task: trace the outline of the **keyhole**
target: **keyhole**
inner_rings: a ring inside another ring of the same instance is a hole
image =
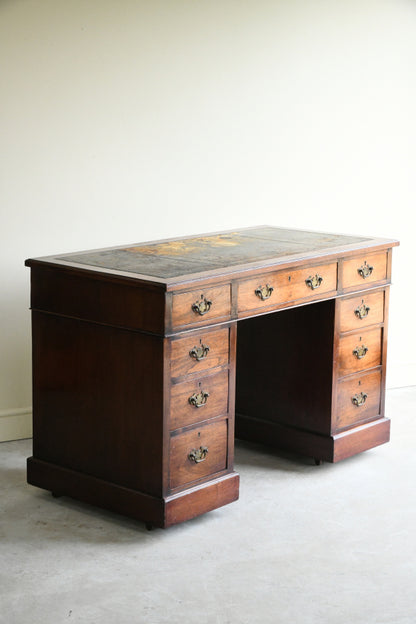
[[[288,279],[289,283],[291,281],[291,277],[289,274]]]
[[[362,341],[362,337],[360,335],[359,339],[360,343]]]
[[[198,438],[200,438],[200,434],[201,435],[199,431],[198,433]]]
[[[359,381],[359,385],[361,386],[361,381]]]

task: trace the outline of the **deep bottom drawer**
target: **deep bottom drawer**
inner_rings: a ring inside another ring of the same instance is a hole
[[[227,464],[227,438],[228,420],[223,420],[195,428],[184,433],[171,437],[170,448],[170,488],[176,488],[197,480],[225,469]]]
[[[378,416],[380,412],[381,370],[370,373],[358,375],[338,382],[337,401],[336,429],[341,429],[369,420]]]

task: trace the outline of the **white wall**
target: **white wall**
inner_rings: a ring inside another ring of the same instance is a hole
[[[416,148],[416,4],[408,0],[218,0],[142,0],[4,0],[0,2],[0,138],[1,282],[0,337],[0,421],[28,413],[31,405],[30,368],[29,271],[23,267],[24,258],[264,223],[328,231],[397,237],[403,245],[394,252],[388,386],[416,384],[416,343],[413,319],[416,298],[408,293],[414,287],[414,220]]]

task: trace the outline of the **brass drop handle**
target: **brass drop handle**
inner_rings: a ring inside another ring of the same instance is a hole
[[[364,300],[363,299],[361,305],[357,307],[354,311],[354,313],[357,317],[358,318],[362,320],[364,318],[368,316],[370,309],[370,307],[366,306],[364,302]]]
[[[197,346],[193,347],[193,349],[189,351],[189,356],[197,361],[200,361],[206,358],[210,349],[209,346],[205,345],[201,343],[200,346]]]
[[[209,398],[209,393],[202,390],[200,392],[196,393],[195,393],[188,398],[189,403],[195,407],[198,408],[203,407],[207,402],[208,396]]]
[[[193,312],[202,316],[203,315],[210,311],[212,305],[212,301],[207,299],[204,295],[205,294],[201,294],[201,299],[193,303],[191,307],[192,307]]]
[[[268,284],[265,285],[260,287],[255,290],[255,294],[263,301],[266,300],[271,297],[272,294],[274,290],[274,288]]]
[[[192,449],[188,455],[188,459],[196,463],[200,463],[204,461],[206,459],[208,452],[208,448],[204,446],[201,446],[197,449]]]
[[[368,396],[367,393],[363,392],[361,392],[361,393],[353,395],[351,399],[353,404],[357,406],[363,406]]]
[[[319,287],[323,281],[323,277],[321,276],[318,273],[313,276],[309,276],[305,281],[306,285],[310,287],[313,290]]]
[[[367,264],[367,261],[364,261],[364,264],[359,268],[357,270],[360,276],[364,279],[365,279],[371,275],[374,267],[370,265]]]
[[[362,345],[356,347],[352,352],[355,357],[359,360],[363,358],[364,358],[368,351],[368,347],[366,345],[362,344]]]

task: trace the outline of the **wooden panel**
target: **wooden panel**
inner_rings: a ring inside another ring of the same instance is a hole
[[[216,374],[173,385],[171,391],[171,402],[170,429],[175,429],[227,413],[228,405],[228,370]],[[199,393],[203,391],[209,394],[206,404],[200,407],[196,407],[189,402],[189,398],[195,393]]]
[[[239,282],[238,289],[238,311],[241,312],[276,306],[284,303],[311,298],[318,298],[322,295],[337,290],[337,263],[330,264],[308,267],[302,269],[281,271],[265,274],[260,274],[256,278]],[[273,290],[269,298],[262,300],[256,293],[256,289],[270,286]],[[317,275],[323,278],[318,288],[312,289],[307,285],[306,280]]]
[[[343,262],[342,275],[342,282],[344,290],[351,287],[365,288],[377,282],[387,279],[387,252],[381,252],[383,253],[361,255]],[[371,273],[366,277],[361,276],[359,271],[363,270],[365,274],[369,267],[372,267]]]
[[[380,412],[380,395],[381,373],[379,370],[374,372],[360,375],[352,378],[347,378],[338,382],[336,425],[337,429],[341,429],[377,417]],[[353,404],[352,397],[363,393],[368,394],[364,404],[359,406]]]
[[[74,273],[68,270],[56,269],[45,267],[33,267],[31,277],[32,284],[31,297],[31,305],[34,310],[39,310],[100,323],[136,329],[162,334],[164,330],[165,293],[163,289],[143,286],[132,282],[126,283],[121,280],[117,282],[89,275]]]
[[[214,331],[203,331],[177,339],[171,340],[171,375],[173,378],[192,373],[199,373],[215,367],[227,365],[229,361],[229,328],[225,327]],[[195,349],[202,349],[207,346],[208,350],[205,357],[199,361],[189,354]]]
[[[340,331],[345,332],[351,330],[360,329],[369,325],[382,323],[384,319],[384,290],[372,293],[364,294],[354,297],[344,298],[337,300],[337,306],[339,307]],[[366,317],[362,318],[355,312],[362,306],[369,309]]]
[[[227,421],[223,420],[218,422],[213,423],[196,428],[176,436],[171,436],[170,451],[170,487],[173,488],[179,487],[225,469],[227,464]],[[208,449],[206,459],[197,464],[189,458],[189,454],[193,451],[198,449],[202,446]]]
[[[191,291],[190,292],[174,294],[172,306],[172,327],[178,327],[187,325],[204,324],[208,324],[214,320],[225,318],[230,318],[231,310],[231,293],[230,284],[226,285]],[[209,311],[202,315],[192,309],[193,305],[205,300],[211,302]]]
[[[339,345],[339,361],[338,376],[346,375],[377,366],[381,364],[381,350],[382,328],[370,329],[359,333],[349,334],[340,338]],[[359,351],[359,355],[364,355],[359,360],[354,352],[355,349],[360,349],[363,347],[367,348],[365,355]]]
[[[33,312],[33,411],[34,431],[33,454],[38,459],[153,495],[160,495],[162,487],[163,387],[163,339],[155,336],[37,312]]]

